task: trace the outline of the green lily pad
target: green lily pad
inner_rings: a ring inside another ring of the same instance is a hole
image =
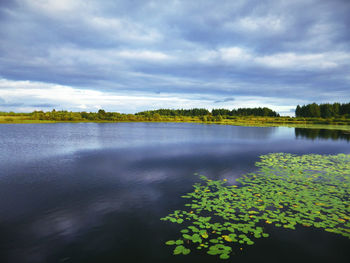
[[[187,240],[186,246],[192,243],[198,243],[197,248],[206,248],[208,254],[217,255],[224,259],[228,258],[232,250],[230,244],[237,243],[250,245],[254,244],[253,238],[270,237],[261,226],[263,224],[293,229],[298,225],[306,227],[314,227],[350,238],[350,207],[349,203],[350,189],[350,155],[341,154],[337,155],[304,155],[300,156],[282,153],[276,153],[262,156],[260,162],[255,163],[259,170],[255,173],[250,173],[243,176],[232,186],[227,185],[226,181],[216,180],[210,180],[201,175],[200,179],[204,182],[194,184],[194,192],[186,194],[183,198],[189,198],[192,202],[185,205],[189,210],[177,210],[160,220],[186,224],[189,228],[181,230],[182,237]],[[165,243],[169,245],[177,245],[173,254],[187,254],[191,252],[187,249],[180,239],[176,241],[170,240]],[[209,243],[214,244],[208,247]],[[188,234],[192,230],[192,235]]]

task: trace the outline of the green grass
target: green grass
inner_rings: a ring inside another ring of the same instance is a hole
[[[32,119],[31,116],[0,116],[0,124],[14,124],[18,123],[22,124],[29,123],[52,123],[67,122],[71,123],[92,122],[164,122],[187,123],[219,124],[224,125],[246,126],[263,127],[290,127],[303,128],[326,129],[350,130],[350,119],[331,119],[307,118],[302,119],[298,118],[274,117],[254,117],[250,116],[246,117],[234,117],[230,119],[223,119],[219,121],[203,121],[198,117],[189,117],[185,116],[175,117],[163,117],[159,119],[145,118],[120,120],[116,121],[102,120],[96,120],[92,121],[84,119],[75,121],[41,120]]]

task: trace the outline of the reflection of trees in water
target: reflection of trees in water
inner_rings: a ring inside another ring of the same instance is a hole
[[[314,140],[315,138],[338,140],[345,140],[349,142],[350,140],[350,132],[348,131],[339,130],[321,129],[317,129],[299,128],[295,128],[295,136],[298,138],[306,138]]]

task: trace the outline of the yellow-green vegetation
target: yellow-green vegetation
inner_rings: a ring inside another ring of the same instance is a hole
[[[48,111],[49,112],[38,111],[27,113],[0,112],[0,123],[42,123],[65,122],[183,122],[194,123],[217,124],[247,126],[280,126],[304,128],[327,129],[335,129],[350,130],[350,118],[344,116],[327,118],[303,117],[280,117],[274,112],[268,109],[262,108],[248,109],[238,109],[234,114],[265,114],[268,116],[259,116],[245,115],[241,116],[223,115],[219,114],[228,111],[231,115],[233,110],[231,111],[220,109],[209,111],[205,109],[177,110],[162,110],[142,112],[134,114],[123,114],[115,112],[106,112],[102,109],[97,112],[88,112]]]
[[[255,173],[250,173],[238,179],[236,185],[227,185],[225,180],[210,180],[203,176],[199,177],[204,181],[194,185],[194,191],[183,196],[191,201],[185,205],[187,209],[177,210],[160,220],[181,224],[181,233],[177,240],[169,240],[165,244],[175,246],[173,254],[188,254],[193,250],[204,250],[211,255],[216,255],[223,259],[229,258],[232,251],[247,245],[253,245],[256,239],[270,237],[264,226],[268,224],[278,228],[295,229],[296,225],[317,228],[340,235],[350,239],[350,155],[341,154],[337,155],[316,155],[312,154],[299,156],[283,153],[277,153],[261,156],[261,161],[255,164],[261,169]]]
[[[267,117],[244,116],[227,119],[222,119],[213,123],[221,124],[243,126],[268,127],[275,127],[280,126],[289,127],[304,128],[325,129],[329,129],[350,130],[350,119],[340,118],[342,119],[333,118],[329,119],[315,118],[305,118],[283,117]],[[211,123],[207,122],[203,121],[205,123]]]
[[[22,116],[0,116],[0,124],[3,123],[7,124],[24,123],[54,123],[57,121],[45,120],[39,120],[31,119],[30,117]]]

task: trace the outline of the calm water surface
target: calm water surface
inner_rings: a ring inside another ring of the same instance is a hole
[[[92,123],[76,124],[63,123],[59,124],[24,124],[0,125],[0,263],[39,262],[170,262],[219,262],[219,258],[210,256],[202,252],[194,252],[187,256],[172,256],[171,248],[164,245],[165,241],[176,238],[182,226],[158,220],[176,209],[181,209],[185,201],[180,196],[192,190],[192,184],[200,180],[192,174],[197,172],[214,179],[227,179],[231,183],[245,173],[255,171],[254,165],[260,155],[275,152],[285,152],[297,154],[319,153],[324,154],[350,153],[350,142],[349,135],[339,131],[311,130],[277,127],[243,127],[211,125],[163,123]],[[350,243],[348,239],[325,231],[300,227],[295,230],[274,229],[269,226],[270,238],[257,240],[255,245],[244,249],[242,253],[231,257],[230,262],[347,262],[350,258]]]

